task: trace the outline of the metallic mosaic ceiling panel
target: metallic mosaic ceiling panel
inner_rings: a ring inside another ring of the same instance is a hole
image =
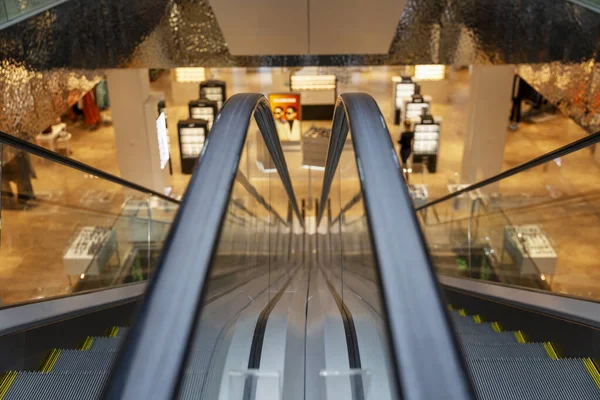
[[[388,53],[380,55],[316,56],[265,56],[235,57],[231,56],[214,14],[207,0],[71,0],[0,32],[0,59],[24,63],[35,69],[66,67],[91,69],[96,68],[139,66],[154,68],[180,66],[268,66],[414,64],[437,63],[451,64],[460,59],[469,62],[498,63],[529,63],[559,61],[578,62],[595,58],[600,38],[600,19],[595,12],[565,0],[409,0],[400,20]]]
[[[519,65],[517,69],[518,73],[541,94],[552,103],[558,106],[563,113],[568,116],[591,133],[600,131],[600,66],[596,62],[589,61],[581,63],[562,63],[558,62],[542,64]]]
[[[0,130],[27,136],[40,131],[66,109],[69,97],[91,88],[99,76],[95,69],[126,67],[168,68],[182,66],[222,67],[295,66],[403,65],[435,63],[465,65],[473,63],[546,63],[521,69],[523,76],[549,99],[560,101],[566,112],[589,129],[599,126],[596,120],[600,106],[593,96],[600,82],[599,68],[596,63],[600,38],[600,19],[595,12],[565,0],[408,0],[387,54],[375,55],[312,56],[303,55],[234,57],[230,54],[217,20],[207,0],[70,0],[58,6],[0,31]],[[560,76],[571,76],[574,81],[567,84],[559,84]]]
[[[91,71],[83,71],[60,69],[56,69],[42,73],[29,71],[25,66],[3,61],[0,65],[0,130],[30,140],[37,134],[55,122],[56,117],[63,114],[85,93],[94,87],[101,77],[98,73]]]

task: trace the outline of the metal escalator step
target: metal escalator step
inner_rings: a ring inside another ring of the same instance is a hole
[[[93,340],[89,350],[97,351],[104,350],[119,350],[121,344],[125,336],[118,336],[116,337],[93,337]]]
[[[472,316],[463,316],[459,314],[459,313],[455,311],[451,311],[449,314],[453,320],[453,321],[458,322],[463,322],[476,323]]]
[[[472,376],[478,400],[556,400],[575,399],[579,400],[600,399],[600,390],[594,382],[581,359],[467,359],[467,364]]]
[[[466,358],[475,359],[495,359],[530,358],[534,359],[539,358],[544,359],[548,359],[549,357],[543,344],[539,343],[516,344],[512,343],[502,344],[470,343],[465,343],[462,345],[463,353]]]
[[[482,325],[477,323],[470,317],[464,317],[456,315],[451,315],[451,319],[456,326],[467,326],[467,327],[480,325]]]
[[[464,344],[471,343],[496,343],[500,344],[513,343],[518,343],[517,339],[513,332],[495,332],[491,333],[459,334],[459,338],[460,342]]]
[[[9,389],[3,400],[90,400],[99,398],[104,385],[108,377],[108,373],[87,372],[71,373],[60,373],[20,372]]]
[[[112,366],[118,353],[117,350],[106,351],[82,350],[62,350],[58,358],[51,371],[52,372],[109,372]]]
[[[483,324],[463,325],[455,324],[455,330],[460,334],[496,334],[496,333],[490,324],[486,323],[481,323]]]

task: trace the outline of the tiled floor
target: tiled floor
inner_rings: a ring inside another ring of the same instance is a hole
[[[68,241],[78,227],[86,225],[112,226],[118,218],[124,199],[131,194],[114,185],[41,160],[33,160],[38,178],[33,180],[34,189],[39,200],[36,207],[26,210],[2,209],[2,234],[0,246],[0,302],[6,304],[68,293],[79,277],[65,275],[62,256]],[[552,280],[553,290],[575,295],[600,297],[600,283],[600,270],[597,266],[600,254],[594,239],[599,237],[599,214],[595,210],[600,187],[599,168],[589,150],[585,149],[545,168],[538,168],[503,182],[499,189],[505,216],[499,217],[495,211],[480,216],[479,239],[498,234],[506,224],[540,224],[554,243],[558,256],[556,273]],[[456,173],[461,169],[469,95],[469,73],[465,70],[451,73],[449,102],[432,104],[433,114],[444,118],[437,174],[412,174],[411,183],[427,183],[431,199],[447,194],[447,184],[456,180]],[[520,131],[509,132],[504,154],[504,169],[510,168],[586,135],[575,123],[560,115],[551,121],[538,124],[522,124]],[[68,129],[73,135],[71,146],[73,158],[115,175],[119,175],[113,127],[102,127],[94,132],[71,123]],[[370,93],[377,101],[386,119],[394,142],[398,139],[400,127],[393,125],[391,119],[392,76],[398,74],[394,68],[358,68],[339,83],[339,92],[362,91]],[[288,150],[285,155],[298,199],[316,198],[320,194],[323,172],[302,168],[302,152]],[[172,185],[174,194],[183,194],[190,177],[181,173],[175,120],[187,118],[187,106],[167,107],[173,167]],[[220,70],[214,78],[228,81],[228,94],[255,91],[268,91],[258,71],[246,71],[242,79],[234,79],[231,70]],[[338,204],[345,204],[358,190],[352,155],[348,152],[341,161],[346,166],[336,200]],[[167,104],[172,104],[168,74],[154,84],[154,89],[166,91]],[[439,224],[452,215],[452,204],[443,204],[438,207],[440,221],[432,220],[431,224]],[[442,244],[449,241],[446,230],[429,228],[433,232],[429,238]],[[272,202],[281,207],[281,196],[272,195]],[[256,175],[252,181],[259,186],[265,177]],[[180,104],[192,99],[179,99]],[[305,121],[304,130],[311,123]]]

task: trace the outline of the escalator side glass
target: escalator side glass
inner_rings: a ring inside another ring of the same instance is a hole
[[[596,263],[600,256],[596,240],[600,233],[598,214],[600,203],[598,165],[589,148],[584,148],[565,156],[424,209],[418,212],[421,225],[431,252],[434,264],[439,274],[489,281],[600,301],[600,277]]]
[[[178,398],[223,399],[242,399],[251,394],[260,398],[280,399],[282,391],[287,385],[282,374],[286,360],[286,349],[272,348],[268,341],[270,333],[266,320],[288,308],[278,309],[277,305],[292,298],[297,288],[292,280],[300,276],[299,261],[301,254],[301,227],[297,218],[291,210],[291,204],[277,169],[256,123],[252,121],[249,127],[216,250],[210,268],[206,292],[190,348]],[[290,375],[290,379],[301,378],[301,374]],[[271,355],[264,354],[271,348]],[[274,307],[266,308],[270,303]]]
[[[2,181],[0,247],[0,306],[33,301],[148,280],[156,263],[165,239],[179,206],[177,202],[173,202],[128,188],[4,144],[2,148]]]
[[[344,326],[347,358],[340,358],[333,360],[325,358],[320,373],[323,398],[335,398],[342,397],[340,390],[346,390],[348,398],[383,399],[396,399],[394,384],[394,371],[390,357],[391,352],[387,332],[385,311],[383,307],[381,288],[373,251],[354,150],[349,141],[343,151],[330,189],[328,202],[317,231],[319,249],[330,249],[329,253],[322,254],[317,263],[315,271],[320,272],[321,286],[329,289],[329,293],[318,292],[324,301],[333,299],[337,304]]]

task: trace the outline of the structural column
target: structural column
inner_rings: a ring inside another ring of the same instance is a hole
[[[168,167],[160,158],[159,141],[157,125],[157,107],[158,97],[151,94],[148,69],[111,69],[106,71],[115,136],[115,140],[120,173],[121,177],[150,189],[163,193],[168,185]]]
[[[473,65],[471,73],[471,82],[469,98],[469,106],[461,175],[461,183],[475,183],[501,172],[502,168],[504,152],[508,131],[509,116],[511,104],[513,79],[515,70],[513,65],[501,65],[497,66],[485,65]]]

